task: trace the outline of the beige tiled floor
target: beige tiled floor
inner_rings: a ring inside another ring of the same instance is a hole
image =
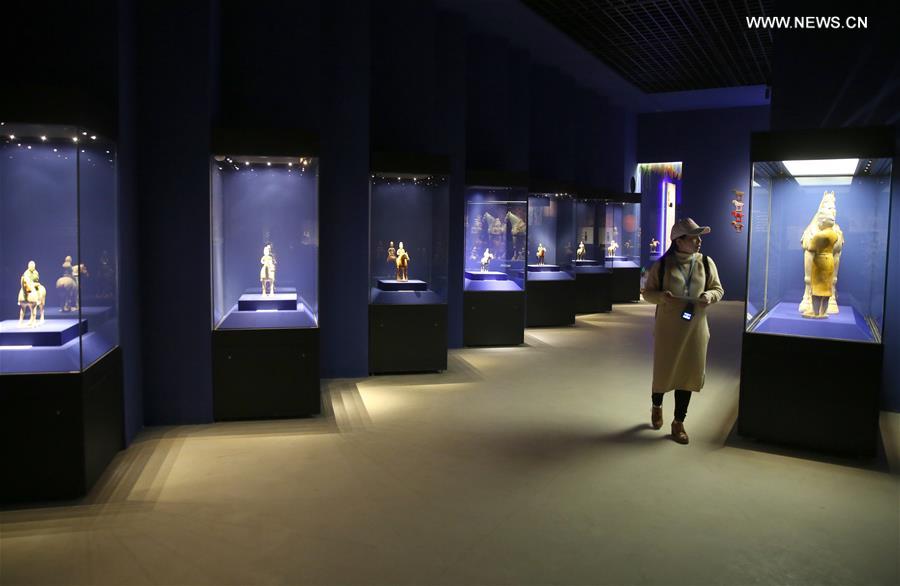
[[[37,584],[899,584],[900,531],[899,417],[882,415],[887,457],[864,464],[761,449],[731,434],[736,415],[741,304],[722,303],[712,309],[709,384],[692,402],[687,424],[693,443],[681,447],[647,425],[652,306],[616,306],[614,313],[581,317],[574,328],[528,330],[525,347],[452,351],[448,373],[333,381],[326,385],[328,415],[315,420],[237,423],[147,430],[114,464],[84,503],[7,511],[0,518],[0,583]]]

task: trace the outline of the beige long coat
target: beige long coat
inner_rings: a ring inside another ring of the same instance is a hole
[[[648,272],[643,297],[649,302],[657,304],[654,333],[654,360],[652,392],[657,393],[678,389],[698,392],[704,385],[708,342],[710,337],[707,319],[707,308],[695,303],[693,319],[685,322],[681,316],[686,303],[678,300],[665,301],[664,290],[670,291],[674,296],[685,297],[685,275],[690,272],[691,259],[695,260],[687,297],[698,298],[703,294],[711,304],[720,301],[724,293],[713,258],[707,257],[710,275],[706,275],[701,254],[690,254],[674,252],[655,263]],[[659,281],[662,274],[662,287]],[[661,267],[665,260],[665,269]]]

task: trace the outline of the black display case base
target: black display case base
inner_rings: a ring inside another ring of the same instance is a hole
[[[407,305],[369,304],[369,372],[375,374],[444,371],[447,367],[447,304],[413,304]]]
[[[573,279],[560,281],[526,281],[526,327],[544,327],[573,325],[575,321],[575,311],[576,281]]]
[[[781,445],[809,449],[835,455],[858,457],[873,457],[876,452],[878,437],[878,400],[881,383],[883,347],[877,344],[749,333],[744,332],[743,339],[738,425],[738,433],[742,436]]]
[[[638,266],[634,268],[616,268],[612,269],[612,303],[619,303],[636,302],[640,300],[640,290],[641,270]]]
[[[298,329],[250,329],[216,330],[212,332],[214,412],[216,421],[302,417],[317,415],[321,412],[319,355],[319,328]]]
[[[86,495],[113,458],[124,447],[122,351],[116,347],[83,372],[3,375],[0,393],[0,424],[3,449],[2,478],[0,485],[0,500],[3,504],[79,498]]]
[[[466,291],[464,295],[464,346],[510,346],[519,345],[524,342],[525,312],[525,293],[521,291],[490,291],[486,292]]]
[[[575,273],[575,310],[577,314],[608,312],[612,310],[612,273]]]

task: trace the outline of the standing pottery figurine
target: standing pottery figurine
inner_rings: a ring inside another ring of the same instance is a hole
[[[808,241],[807,251],[813,254],[810,279],[811,301],[811,306],[809,310],[803,313],[803,317],[812,318],[827,318],[828,304],[832,294],[833,280],[836,267],[834,256],[834,249],[840,237],[834,228],[834,219],[823,215],[818,222],[819,231]]]
[[[658,251],[659,246],[660,242],[652,236],[649,244],[650,248],[650,253],[655,255]]]
[[[543,266],[546,250],[542,243],[539,243],[536,254],[538,260],[538,264]]]
[[[262,265],[260,272],[260,276],[262,295],[274,295],[275,291],[275,270],[276,263],[274,255],[272,253],[272,248],[271,244],[267,244],[264,248],[263,255],[260,261]],[[267,284],[268,286],[268,294],[267,291]]]
[[[833,247],[832,252],[833,266],[831,288],[828,301],[827,314],[838,314],[837,295],[836,287],[842,249],[844,244],[843,232],[836,221],[836,209],[835,192],[825,191],[817,211],[801,237],[801,246],[804,250],[804,294],[798,309],[801,314],[805,316],[810,313],[817,313],[813,310],[812,275],[815,252],[811,249],[811,241],[821,229],[823,218],[833,223],[833,229],[838,238]]]

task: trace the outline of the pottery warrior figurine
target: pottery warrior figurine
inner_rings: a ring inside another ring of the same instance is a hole
[[[652,236],[649,244],[650,248],[650,253],[653,254],[657,253],[660,242],[653,237]]]
[[[536,254],[538,260],[538,264],[543,266],[546,250],[542,243],[539,243]]]
[[[62,265],[63,273],[61,277],[56,280],[56,288],[61,290],[63,299],[61,307],[61,311],[66,312],[73,312],[78,310],[78,295],[79,281],[81,276],[88,276],[87,268],[84,264],[80,263],[73,264],[71,256],[66,256]]]
[[[580,261],[584,260],[586,249],[583,239],[580,243],[576,252],[576,260]]]
[[[481,272],[487,272],[490,261],[494,259],[494,255],[490,252],[489,248],[486,248],[484,254],[481,259]]]
[[[813,296],[811,279],[813,275],[814,259],[816,254],[813,249],[812,239],[821,231],[820,226],[824,220],[829,220],[832,225],[832,230],[838,236],[830,252],[833,265],[831,273],[831,289],[829,294],[827,312],[829,314],[838,314],[836,283],[837,283],[840,258],[844,242],[842,230],[836,222],[836,204],[834,192],[825,191],[816,213],[802,235],[801,244],[804,251],[804,278],[805,288],[803,298],[798,308],[801,314],[815,313],[813,309]]]
[[[619,247],[618,243],[613,238],[608,245],[607,248],[607,255],[610,256],[615,256],[615,254]]]
[[[399,245],[396,251],[396,281],[408,281],[408,267],[410,258],[404,247],[403,242],[399,242]]]
[[[275,277],[276,263],[274,255],[272,253],[272,246],[268,243],[264,248],[263,255],[260,261],[262,265],[260,272],[260,276],[262,295],[274,295],[275,291]],[[268,294],[267,291],[267,284],[268,286]]]
[[[44,323],[44,308],[46,296],[46,289],[40,284],[39,277],[34,260],[28,262],[28,267],[21,277],[20,282],[20,290],[18,294],[18,303],[20,308],[19,319],[20,325],[23,321],[26,308],[29,310],[29,317],[28,326],[34,326],[36,322],[36,314],[40,312],[40,322]]]

